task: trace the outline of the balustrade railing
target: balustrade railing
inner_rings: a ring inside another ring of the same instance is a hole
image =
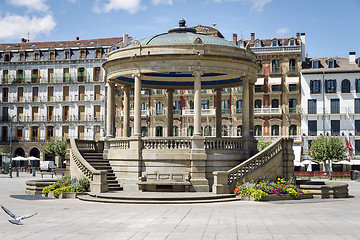
[[[110,149],[129,149],[130,147],[130,140],[128,139],[113,139],[109,141],[110,147]]]
[[[144,149],[191,149],[192,147],[192,140],[189,138],[171,137],[163,138],[165,137],[160,137],[158,138],[142,138],[143,142]]]
[[[239,139],[233,138],[217,138],[207,137],[206,139],[205,137],[205,142],[204,147],[205,145],[205,149],[216,150],[242,150],[243,148],[243,144],[244,140],[240,138]]]

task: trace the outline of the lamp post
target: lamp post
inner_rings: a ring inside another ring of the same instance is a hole
[[[9,144],[10,152],[9,156],[10,160],[9,169],[9,177],[12,178],[12,123],[14,118],[16,118],[16,115],[14,115],[11,117],[10,124],[10,135],[9,140],[10,140]]]

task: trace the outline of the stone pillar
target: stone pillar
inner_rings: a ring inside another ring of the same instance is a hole
[[[140,137],[141,135],[141,75],[139,74],[134,74],[133,77],[135,78],[134,83],[134,136]]]
[[[193,72],[194,80],[194,136],[201,136],[201,79],[202,71],[195,71]]]
[[[128,85],[123,87],[124,97],[124,112],[123,129],[123,136],[126,137],[130,137],[130,93]]]
[[[247,78],[243,80],[243,92],[242,96],[243,102],[242,123],[242,137],[247,138],[250,136],[249,125],[250,118],[249,120],[250,114],[250,102],[249,79]]]
[[[222,88],[217,88],[219,89],[216,89],[216,124],[216,138],[221,138],[222,136],[222,111],[221,107],[222,95]]]
[[[168,89],[167,92],[167,135],[168,137],[173,136],[173,96],[174,90],[172,89]]]
[[[114,137],[114,128],[115,108],[115,84],[113,81],[109,81],[107,84],[107,102],[106,111],[107,116],[106,123],[106,138],[110,138]]]
[[[249,86],[249,135],[253,137],[254,135],[254,90],[255,86],[254,83],[250,83]]]

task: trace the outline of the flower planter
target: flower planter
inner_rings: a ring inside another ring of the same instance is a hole
[[[87,193],[77,192],[64,192],[59,195],[59,199],[75,198],[78,198],[76,197],[80,195],[84,195]]]
[[[292,200],[310,199],[312,199],[313,198],[312,194],[299,194],[299,196],[298,198],[294,198],[290,195],[288,194],[284,194],[286,195],[266,195],[266,197],[260,201],[275,201]],[[244,201],[255,201],[253,196],[247,195],[239,195],[239,198]]]

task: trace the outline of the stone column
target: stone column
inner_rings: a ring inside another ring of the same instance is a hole
[[[243,102],[242,123],[242,137],[247,138],[250,136],[249,125],[250,127],[249,121],[250,123],[250,98],[249,83],[250,79],[248,78],[247,78],[243,80],[243,92],[242,96]]]
[[[216,89],[216,124],[216,138],[221,138],[222,136],[222,111],[221,107],[222,95],[222,88],[217,88],[219,89]]]
[[[202,71],[195,71],[193,72],[194,80],[194,136],[201,136],[201,79]]]
[[[167,92],[167,135],[168,137],[173,136],[173,96],[174,90],[172,89],[168,89]]]
[[[249,135],[253,137],[254,135],[254,90],[255,86],[254,83],[250,83],[249,86]]]
[[[141,135],[141,75],[139,74],[134,74],[133,77],[135,78],[134,85],[134,136],[140,137]]]
[[[115,84],[113,81],[109,81],[107,84],[107,104],[106,108],[107,112],[106,127],[106,138],[110,138],[114,137],[114,128],[115,108]]]
[[[123,88],[124,96],[124,115],[123,132],[123,136],[126,137],[130,137],[130,93],[129,89],[130,90],[128,86],[124,86]]]

